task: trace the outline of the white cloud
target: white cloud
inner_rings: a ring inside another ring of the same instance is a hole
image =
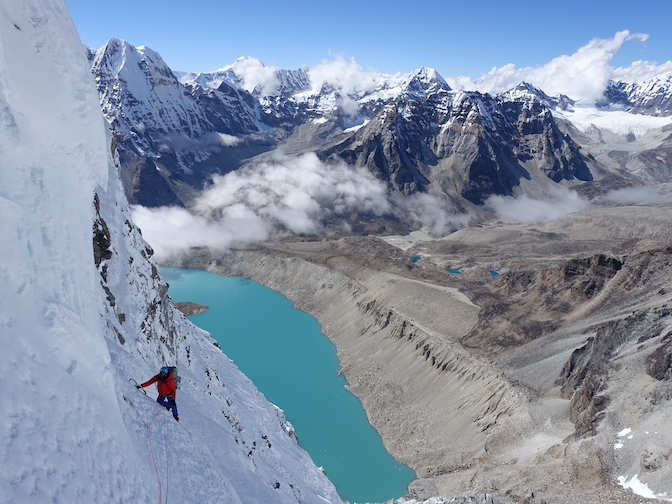
[[[215,133],[218,135],[221,145],[228,146],[233,146],[239,143],[241,140],[240,138],[230,135],[222,133]]]
[[[279,83],[276,75],[277,67],[273,66],[267,66],[255,58],[248,57],[244,58],[239,58],[231,68],[237,76],[242,79],[244,89],[251,92],[258,88],[263,96],[272,95],[277,90]]]
[[[322,163],[313,152],[291,158],[276,152],[271,160],[214,178],[214,185],[202,193],[192,210],[199,214],[216,217],[232,204],[242,204],[259,216],[282,226],[295,233],[315,233],[321,230],[321,220],[332,215],[343,215],[349,212],[365,212],[380,215],[391,212],[385,184],[366,171],[348,167],[343,163]]]
[[[239,143],[241,139],[237,137],[222,133],[212,132],[195,138],[191,138],[183,134],[175,133],[170,134],[164,139],[165,143],[163,147],[167,150],[185,151],[190,152],[206,151],[210,152],[224,146],[233,146]]]
[[[173,207],[150,209],[137,206],[133,207],[133,219],[141,229],[146,240],[154,247],[158,258],[164,258],[177,250],[201,246],[226,248],[236,243],[261,241],[272,238],[278,230],[288,230],[296,234],[316,234],[325,232],[326,222],[336,220],[344,232],[349,230],[348,219],[356,215],[377,216],[394,216],[426,226],[433,233],[439,235],[466,225],[470,217],[463,215],[456,215],[445,201],[427,194],[420,194],[410,197],[390,196],[386,183],[377,179],[368,171],[348,166],[344,163],[322,163],[313,152],[291,157],[277,152],[269,160],[252,166],[247,166],[214,179],[213,185],[202,193],[189,210]]]
[[[472,219],[471,215],[460,213],[456,213],[445,200],[433,195],[426,193],[418,193],[398,199],[398,205],[407,212],[408,212],[422,223],[433,236],[443,236],[456,230],[467,226]]]
[[[568,214],[590,208],[590,203],[579,195],[576,191],[562,187],[549,186],[547,190],[549,196],[543,200],[533,199],[525,195],[520,196],[516,198],[499,196],[491,196],[486,202],[486,206],[494,210],[498,217],[505,221],[515,221],[523,223],[529,223],[539,221],[549,221],[556,220]]]
[[[595,38],[572,54],[559,56],[541,66],[517,68],[513,63],[496,68],[474,80],[464,76],[460,76],[446,79],[451,86],[457,89],[474,90],[491,93],[497,93],[511,89],[523,81],[529,82],[545,91],[549,95],[564,94],[574,99],[580,99],[591,103],[600,98],[610,79],[620,79],[628,81],[642,81],[672,69],[672,60],[661,65],[651,62],[638,61],[627,67],[613,68],[610,64],[614,56],[625,42],[632,41],[645,42],[648,38],[647,34],[637,33],[631,34],[627,29],[616,33],[613,38],[607,39]]]
[[[133,221],[142,229],[143,235],[154,249],[159,260],[168,257],[173,251],[195,247],[226,248],[237,242],[256,241],[266,240],[270,235],[271,229],[267,222],[240,204],[230,206],[219,220],[213,220],[201,215],[193,214],[183,208],[175,207],[147,208],[140,206],[132,206],[132,213]]]
[[[622,205],[649,204],[663,204],[669,202],[669,196],[662,194],[656,189],[649,187],[639,186],[641,187],[632,187],[613,190],[605,194],[604,199],[610,202]]]
[[[308,69],[308,73],[312,84],[312,88],[311,93],[318,93],[325,83],[346,94],[355,94],[374,90],[387,76],[374,71],[366,71],[356,62],[354,58],[347,59],[342,55],[336,55],[330,60],[322,60],[322,62]]]
[[[662,74],[668,72],[672,72],[672,61],[668,61],[664,63],[660,64],[653,62],[639,60],[626,67],[619,67],[614,69],[613,76],[614,80],[632,83],[633,82],[639,82],[649,80]]]
[[[299,234],[320,232],[324,218],[334,215],[343,215],[353,211],[368,212],[378,215],[391,212],[385,185],[367,172],[349,168],[344,164],[324,164],[312,153],[290,157],[277,153],[272,160],[238,170],[216,178],[213,185],[202,193],[190,211],[173,207],[150,209],[137,206],[133,208],[133,219],[143,231],[143,235],[156,251],[159,258],[166,257],[176,250],[197,246],[226,248],[237,242],[263,241],[272,237],[276,229],[283,228]]]

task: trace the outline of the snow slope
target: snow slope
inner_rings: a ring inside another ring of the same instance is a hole
[[[186,321],[172,306],[150,250],[131,221],[95,88],[80,41],[63,0],[0,0],[0,235],[0,340],[3,351],[0,397],[0,502],[27,503],[101,503],[206,502],[245,503],[340,502],[333,486],[298,445],[292,428],[280,410],[269,403],[221,352],[209,336]],[[183,385],[177,397],[181,418],[180,424],[154,402],[154,389],[145,397],[128,379],[147,380],[163,363],[179,365]]]

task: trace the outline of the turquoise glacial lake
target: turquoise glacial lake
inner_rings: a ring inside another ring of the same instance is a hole
[[[223,350],[271,402],[279,406],[296,429],[300,445],[309,453],[316,465],[323,467],[342,499],[346,501],[379,503],[401,497],[407,493],[407,486],[416,476],[411,469],[393,459],[383,446],[380,436],[370,425],[359,400],[345,388],[346,380],[337,374],[339,365],[335,347],[321,332],[320,324],[311,315],[293,308],[293,303],[280,294],[249,279],[224,277],[206,271],[163,267],[160,272],[169,284],[169,294],[174,301],[189,301],[209,306],[205,313],[188,317],[194,324],[211,333]]]

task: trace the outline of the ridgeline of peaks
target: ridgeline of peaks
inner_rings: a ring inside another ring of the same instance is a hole
[[[577,145],[559,130],[550,111],[536,95],[528,93],[511,96],[493,96],[476,92],[454,91],[433,84],[420,88],[416,85],[427,81],[415,78],[410,81],[414,99],[408,99],[405,93],[390,101],[363,127],[319,152],[326,157],[335,155],[352,164],[364,165],[378,177],[389,181],[394,189],[406,194],[433,189],[442,193],[451,199],[456,209],[466,211],[470,203],[480,206],[490,194],[513,195],[515,187],[523,186],[529,181],[547,178],[556,182],[576,179],[586,181],[592,179],[591,172]]]
[[[234,170],[277,148],[289,154],[313,151],[323,160],[340,159],[351,165],[364,166],[393,191],[406,195],[430,191],[456,210],[483,213],[483,204],[491,195],[543,194],[549,184],[578,185],[609,175],[615,179],[638,182],[629,171],[600,162],[573,138],[577,133],[566,120],[555,117],[563,111],[572,111],[577,102],[564,95],[552,97],[527,82],[497,95],[452,89],[435,70],[423,67],[405,76],[380,76],[350,92],[336,84],[313,82],[307,68],[292,71],[269,69],[253,58],[241,58],[231,65],[212,73],[173,73],[155,52],[114,39],[90,56],[103,111],[119,139],[122,175],[129,200],[146,206],[187,205],[211,180],[212,176]],[[632,112],[668,116],[672,108],[671,76],[641,84],[610,83],[603,105],[628,106]],[[255,84],[246,80],[250,67],[267,78]]]
[[[672,115],[672,71],[643,82],[630,83],[610,81],[605,94],[605,99],[601,106],[620,105],[632,113],[657,116],[667,116]]]

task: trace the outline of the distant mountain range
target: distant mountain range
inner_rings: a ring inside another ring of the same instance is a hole
[[[672,71],[641,83],[630,83],[610,81],[601,106],[622,105],[631,113],[658,116],[672,116]]]
[[[155,51],[112,38],[105,46],[88,54],[104,114],[116,134],[123,181],[130,202],[146,206],[189,205],[215,174],[223,174],[264,158],[265,154],[278,149],[289,155],[312,151],[324,162],[345,161],[348,165],[364,167],[387,184],[390,192],[405,196],[418,193],[431,193],[457,212],[485,213],[483,205],[490,196],[543,195],[549,185],[573,186],[587,194],[616,187],[672,180],[671,126],[647,126],[644,132],[616,131],[608,126],[610,114],[637,114],[643,118],[672,116],[672,73],[641,83],[610,82],[602,101],[595,107],[608,121],[588,127],[573,123],[581,104],[565,96],[550,96],[527,82],[495,96],[473,91],[453,90],[435,70],[423,67],[407,75],[382,78],[373,89],[348,93],[334,85],[324,84],[316,91],[306,69],[276,71],[273,85],[246,91],[239,61],[215,73],[174,73]],[[650,137],[644,146],[636,143],[645,132]]]

